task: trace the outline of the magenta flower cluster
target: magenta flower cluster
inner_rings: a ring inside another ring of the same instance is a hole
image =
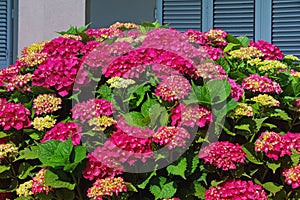
[[[227,80],[231,87],[230,96],[232,98],[236,101],[240,101],[244,94],[244,90],[243,89],[239,84],[235,82],[235,80],[228,78],[227,79]]]
[[[255,47],[263,53],[263,58],[267,60],[282,60],[284,55],[283,54],[280,49],[276,46],[266,41],[260,40],[259,40],[256,42],[251,41],[249,45]]]
[[[186,147],[186,140],[190,138],[190,135],[187,130],[181,127],[172,127],[165,126],[161,127],[157,130],[152,139],[152,141],[158,144],[165,146],[170,150],[179,147]]]
[[[156,88],[155,93],[156,95],[161,97],[164,100],[171,102],[177,100],[181,100],[189,94],[189,90],[193,89],[192,88],[188,80],[182,76],[174,75],[168,77],[167,78],[162,80]]]
[[[264,152],[267,157],[276,160],[280,159],[278,158],[287,155],[291,155],[290,146],[285,139],[285,137],[275,132],[263,132],[257,140],[256,139],[255,146],[255,151],[260,152]]]
[[[229,179],[216,187],[213,187],[205,191],[205,200],[268,200],[268,198],[267,193],[263,190],[262,186],[253,183],[251,180],[247,181],[239,180],[241,179],[233,180]]]
[[[2,126],[4,130],[10,130],[11,128],[15,128],[16,130],[20,130],[24,128],[27,128],[31,126],[31,123],[29,118],[30,114],[30,112],[23,104],[19,103],[15,103],[9,102],[5,99],[4,98],[0,98],[0,126]]]
[[[291,185],[293,189],[299,188],[300,186],[300,164],[299,164],[296,166],[288,169],[284,169],[282,174],[285,178],[285,182],[289,185]]]
[[[207,80],[214,79],[225,79],[227,75],[226,76],[226,71],[222,68],[223,67],[212,62],[204,62],[203,64],[197,65],[194,77],[196,78],[200,78],[201,77],[207,81]]]
[[[242,150],[242,146],[238,144],[233,144],[227,141],[218,142],[220,141],[213,143],[212,143],[201,150],[199,154],[199,158],[204,159],[204,163],[209,163],[214,166],[220,169],[227,171],[227,170],[236,169],[238,163],[239,164],[244,163],[246,156],[245,152]]]
[[[113,28],[101,28],[99,29],[89,29],[85,32],[87,33],[89,37],[101,38],[102,39],[110,38],[118,36],[121,37],[124,35],[123,31],[119,30],[121,29]]]
[[[81,136],[81,128],[77,123],[73,122],[60,122],[53,127],[53,128],[48,131],[47,131],[42,140],[39,141],[41,142],[45,142],[49,140],[54,140],[65,141],[71,137],[71,138],[73,145],[78,145],[80,144]]]
[[[104,99],[89,99],[89,100],[81,102],[75,104],[71,110],[73,119],[78,119],[82,122],[86,122],[87,120],[92,118],[96,116],[99,116],[104,115],[109,116],[113,114],[113,103],[108,101]]]
[[[243,79],[242,86],[244,89],[249,90],[253,92],[270,93],[274,93],[278,94],[282,92],[282,90],[279,84],[266,76],[260,76],[257,74],[250,74],[249,76]]]
[[[179,104],[178,106],[171,110],[171,121],[172,119],[171,125],[173,126],[177,125],[178,126],[186,126],[193,127],[197,125],[197,126],[201,128],[205,126],[210,124],[212,121],[212,115],[211,111],[204,107],[199,105],[189,105]]]

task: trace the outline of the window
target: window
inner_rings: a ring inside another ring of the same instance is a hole
[[[4,68],[11,64],[12,62],[12,53],[13,55],[12,46],[12,37],[13,33],[12,28],[12,13],[13,1],[11,0],[0,0],[0,68]]]
[[[184,31],[188,29],[193,29],[206,31],[212,28],[221,28],[225,31],[237,36],[244,35],[246,34],[250,39],[256,40],[264,40],[272,43],[280,47],[285,54],[293,54],[300,57],[300,0],[157,0],[158,19],[161,24],[169,24],[169,27],[174,27],[180,31]]]

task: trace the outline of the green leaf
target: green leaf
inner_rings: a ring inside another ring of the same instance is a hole
[[[239,39],[238,39],[232,35],[231,34],[227,34],[226,39],[228,43],[230,43],[237,44],[241,46],[242,44]]]
[[[2,173],[10,169],[10,166],[2,165],[0,165],[0,173]]]
[[[267,117],[263,117],[265,118],[260,118],[258,119],[256,118],[252,120],[256,123],[256,132],[258,132],[262,126],[263,122],[267,119],[269,118]]]
[[[56,196],[57,194],[58,200],[73,200],[75,199],[75,195],[74,191],[73,191],[66,189],[62,188],[60,189],[56,189],[55,192]]]
[[[26,179],[29,175],[31,171],[37,167],[38,166],[32,166],[28,163],[24,162],[20,164],[18,172],[18,178],[21,179]]]
[[[60,180],[59,175],[55,174],[54,172],[50,170],[46,170],[45,173],[45,184],[51,187],[56,188],[65,188],[69,190],[74,190],[75,186],[75,184],[74,184]]]
[[[152,107],[155,105],[159,104],[158,103],[157,101],[148,97],[146,101],[145,101],[141,107],[141,112],[144,117],[150,116],[149,115],[149,111],[151,108]]]
[[[70,139],[66,140],[68,141],[63,142],[55,140],[50,140],[43,143],[38,144],[39,149],[38,150],[38,155],[40,160],[43,164],[45,166],[56,167],[61,166],[65,166],[69,164],[70,164],[70,157],[73,147],[72,143]]]
[[[235,109],[238,105],[238,103],[233,99],[229,100],[226,104],[227,112],[228,112]]]
[[[156,170],[152,171],[152,172],[145,181],[138,185],[139,188],[141,189],[145,189],[145,187],[146,187],[153,176],[156,176]]]
[[[205,199],[204,193],[205,195],[206,188],[199,183],[198,181],[194,181],[193,183],[195,192],[194,191],[194,196],[195,196],[200,199]]]
[[[193,158],[192,163],[191,170],[190,174],[193,174],[198,167],[199,161],[200,163],[198,155],[195,155]]]
[[[182,158],[184,159],[181,159],[177,165],[169,165],[167,168],[167,170],[169,174],[181,176],[184,179],[186,179],[185,174],[185,172],[187,168],[187,162],[186,158]]]
[[[286,121],[290,121],[291,119],[287,113],[283,110],[279,109],[275,109],[274,112],[273,112],[269,115],[270,117],[279,118]]]
[[[242,125],[237,125],[236,124],[235,129],[246,131],[250,133],[251,133],[250,126],[250,124],[240,124]]]
[[[292,155],[290,157],[292,161],[293,167],[297,166],[299,162],[300,158],[300,155],[296,150],[292,149],[291,152],[292,150]]]
[[[154,104],[149,110],[150,124],[148,125],[152,128],[159,126],[162,126],[167,125],[167,124],[169,117],[168,113],[165,107],[164,107],[159,104]]]
[[[268,168],[272,170],[272,171],[274,175],[276,171],[279,167],[280,169],[281,164],[279,163],[273,163],[267,162],[267,164]]]
[[[228,43],[226,47],[224,48],[224,52],[226,52],[230,51],[234,49],[234,47],[240,47],[240,44]]]
[[[128,192],[130,191],[137,192],[138,192],[138,191],[135,186],[131,183],[126,182],[125,184]]]
[[[86,155],[87,151],[85,147],[81,146],[75,146],[74,149],[74,161],[72,163],[68,164],[64,167],[64,170],[69,172],[73,172],[80,162],[86,158]]]
[[[252,152],[254,151],[252,145],[251,147],[249,143],[247,144],[245,144],[242,148],[243,150],[246,154],[246,158],[251,162],[255,164],[262,165],[263,163],[263,162],[259,160],[259,159],[254,156]]]
[[[283,187],[283,185],[279,186],[276,185],[272,182],[267,182],[262,185],[263,187],[263,188],[272,193],[275,194],[280,191]]]
[[[175,187],[174,189],[173,183],[174,183],[173,181],[162,185],[160,186],[162,187],[160,187],[156,185],[151,185],[150,188],[150,192],[155,196],[155,200],[165,198],[172,198],[175,193],[176,193],[177,189]]]
[[[144,118],[144,117],[140,112],[132,111],[134,112],[130,112],[123,115],[124,119],[125,119],[127,124],[130,126],[135,126],[144,127],[148,125],[149,124],[149,120],[146,119],[148,118]]]
[[[2,131],[0,131],[0,139],[8,136],[8,133],[6,133]]]
[[[20,151],[19,154],[21,155],[16,159],[18,160],[23,159],[28,160],[37,159],[38,157],[38,156],[37,152],[39,148],[36,146],[29,146],[31,147],[26,147],[25,149]]]
[[[101,98],[102,98],[108,101],[111,101],[112,97],[112,90],[108,85],[104,84],[105,85],[101,85],[100,88],[96,91],[99,95],[100,93]]]
[[[216,103],[214,104],[220,103],[224,101],[228,98],[230,94],[231,88],[230,84],[225,80],[220,80],[216,79],[218,80],[211,80],[204,86],[208,88],[208,89],[210,97],[212,103]]]
[[[215,181],[217,180],[212,180],[211,185],[211,186],[216,187],[222,183],[226,181],[227,180]]]
[[[249,38],[245,35],[246,36],[241,36],[236,38],[239,40],[243,47],[247,47],[248,46],[250,42]]]

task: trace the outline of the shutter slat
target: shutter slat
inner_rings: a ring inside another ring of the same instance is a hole
[[[12,0],[0,0],[0,68],[2,68],[7,67],[7,66],[9,63],[9,58],[7,53],[8,51],[8,36],[9,32],[8,27],[9,14],[7,13],[11,13],[7,10],[9,9],[8,4]]]
[[[254,39],[254,9],[255,11],[254,4],[254,0],[213,0],[213,28],[220,28],[225,31],[236,36],[247,35],[250,39]]]
[[[293,54],[300,57],[300,0],[273,0],[272,7],[272,43],[276,45],[286,54]]]
[[[174,28],[180,31],[185,31],[189,29],[201,30],[201,2],[203,1],[197,0],[163,0],[163,17],[162,15],[163,20],[163,24],[169,24],[169,28],[170,27]]]

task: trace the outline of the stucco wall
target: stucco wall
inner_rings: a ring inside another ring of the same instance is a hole
[[[78,26],[83,26],[85,23],[85,0],[19,0],[19,13],[18,20],[19,18],[18,34],[18,53],[25,47],[33,43],[51,39],[58,36],[57,31],[67,30],[71,25]]]
[[[154,12],[156,1],[154,0],[90,0],[90,14],[89,12],[91,25],[92,28],[107,27],[112,24],[118,21],[123,22],[131,22],[140,24],[142,20],[143,21],[151,21],[151,22],[155,20]]]

